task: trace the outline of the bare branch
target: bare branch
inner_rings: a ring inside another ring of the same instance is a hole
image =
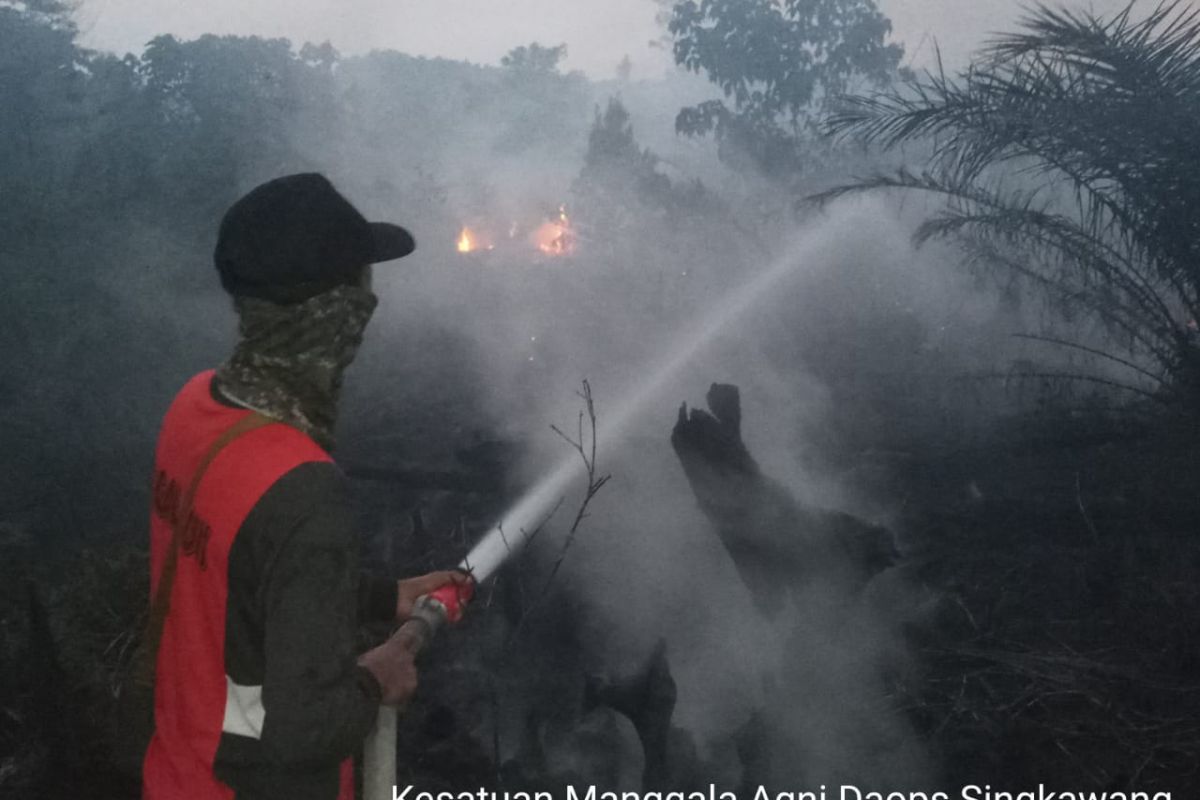
[[[585,406],[578,416],[578,437],[573,439],[556,426],[551,425],[551,429],[572,447],[579,455],[585,469],[587,483],[584,496],[579,505],[562,546],[539,593],[530,606],[526,608],[505,645],[507,651],[518,638],[531,614],[548,594],[567,556],[575,541],[583,520],[588,517],[588,508],[595,497],[610,480],[610,475],[597,475],[597,417],[590,384],[585,379],[582,383],[582,391],[578,393]],[[585,415],[587,422],[586,432],[584,426]],[[564,502],[560,500],[555,510]]]

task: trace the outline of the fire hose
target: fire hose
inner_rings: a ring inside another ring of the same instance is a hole
[[[476,585],[491,576],[507,557],[527,536],[522,528],[516,536],[506,536],[502,527],[497,527],[481,540],[460,565],[459,569],[470,574],[473,580],[465,585],[450,584],[418,598],[409,619],[393,634],[415,658],[424,649],[443,626],[460,620]],[[398,709],[390,706],[380,706],[375,726],[364,745],[363,772],[363,800],[392,800],[396,783]]]

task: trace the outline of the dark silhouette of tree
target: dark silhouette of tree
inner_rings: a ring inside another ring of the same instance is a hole
[[[726,157],[739,155],[768,170],[794,167],[799,157],[797,147],[806,131],[812,107],[845,91],[856,78],[881,85],[895,74],[904,50],[900,45],[886,43],[892,25],[872,0],[681,0],[674,4],[668,24],[676,62],[693,72],[705,74],[725,94],[725,100],[713,100],[682,109],[676,119],[676,131],[690,136],[715,134]]]
[[[562,146],[573,131],[572,116],[579,111],[580,101],[587,103],[586,81],[580,72],[562,73],[557,69],[567,54],[566,44],[548,48],[535,42],[525,46],[516,47],[500,60],[505,73],[503,80],[511,121],[497,143],[499,150],[509,153],[523,152],[533,147]]]
[[[674,273],[676,267],[646,259],[668,239],[677,243],[672,254],[687,264],[683,251],[710,246],[708,236],[734,236],[728,228],[728,212],[699,181],[674,181],[660,169],[660,158],[637,142],[629,113],[619,98],[610,98],[603,111],[597,106],[582,167],[572,186],[572,216],[588,252],[600,252],[641,280],[656,275],[660,280],[668,270]],[[661,279],[656,285],[633,284],[632,292],[665,292]]]
[[[157,133],[172,158],[163,165],[168,174],[161,176],[172,183],[179,194],[201,204],[211,197],[214,208],[228,204],[228,192],[237,192],[245,182],[303,166],[294,157],[288,133],[305,109],[320,109],[323,91],[331,108],[336,107],[328,86],[321,86],[320,76],[330,72],[335,54],[314,48],[297,57],[287,40],[205,35],[194,41],[182,42],[169,35],[155,38],[148,44],[138,69],[153,108]],[[224,191],[213,193],[213,187],[224,187]]]
[[[637,173],[652,169],[656,159],[649,152],[639,149],[634,138],[629,112],[618,98],[610,98],[603,113],[596,107],[593,125],[588,135],[588,145],[585,155],[585,171],[619,164],[630,167],[633,172]]]
[[[657,170],[659,159],[647,149],[640,148],[636,141],[629,113],[619,99],[610,97],[603,112],[597,107],[581,171],[573,186],[579,209],[589,224],[606,229],[610,234],[620,232],[636,220],[651,216],[658,218],[670,212],[679,199],[670,179]]]
[[[56,213],[53,200],[59,193],[46,191],[46,184],[56,185],[61,177],[53,153],[62,145],[63,133],[56,129],[74,118],[81,85],[86,82],[81,53],[75,46],[76,29],[65,5],[54,0],[34,0],[26,4],[0,6],[0,119],[0,139],[6,144],[0,152],[0,174],[4,176],[5,196],[29,198],[23,203],[5,203],[0,215],[19,225],[33,224]]]
[[[1132,385],[1167,390],[1159,397],[1200,399],[1200,352],[1195,325],[1200,315],[1200,162],[1195,138],[1200,125],[1200,14],[1178,1],[1162,4],[1142,20],[1132,17],[1132,3],[1109,19],[1040,6],[1023,21],[1023,30],[1002,36],[957,80],[938,74],[889,91],[850,99],[847,108],[829,118],[829,131],[891,148],[915,140],[933,140],[933,154],[924,171],[875,176],[821,195],[824,201],[848,192],[881,189],[920,190],[947,198],[947,208],[920,226],[918,240],[954,236],[967,245],[973,263],[987,265],[1028,282],[1062,306],[1103,322],[1129,354],[1104,356],[1130,370]],[[1062,343],[1088,351],[1081,343]]]
[[[625,54],[617,66],[615,72],[617,80],[622,83],[626,83],[630,81],[633,69],[633,64],[628,54]]]
[[[567,56],[567,47],[565,43],[552,47],[547,47],[534,42],[528,45],[514,48],[501,58],[501,65],[506,68],[518,73],[531,74],[556,73],[560,63]]]

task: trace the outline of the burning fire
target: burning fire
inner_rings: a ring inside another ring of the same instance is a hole
[[[518,236],[524,236],[528,244],[544,254],[552,256],[560,256],[572,253],[575,248],[575,234],[564,206],[560,206],[556,217],[544,221],[526,235],[519,223],[514,221],[507,228],[508,239],[516,240]],[[459,253],[469,254],[484,250],[492,251],[495,247],[485,223],[483,228],[474,229],[464,224],[457,239],[456,248]]]
[[[549,255],[563,255],[572,252],[574,248],[574,234],[571,228],[570,221],[564,207],[560,205],[557,219],[546,221],[535,230],[531,237],[532,243],[542,252]]]
[[[457,250],[461,253],[468,253],[472,252],[478,248],[477,240],[474,233],[468,227],[464,226],[457,243]]]

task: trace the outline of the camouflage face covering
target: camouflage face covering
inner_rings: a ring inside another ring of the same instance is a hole
[[[333,429],[344,369],[352,362],[378,300],[369,290],[355,286],[340,286],[295,305],[279,305],[267,301],[243,297],[235,298],[241,338],[231,358],[217,369],[216,374],[220,391],[233,401],[302,430],[328,451],[334,447]]]

